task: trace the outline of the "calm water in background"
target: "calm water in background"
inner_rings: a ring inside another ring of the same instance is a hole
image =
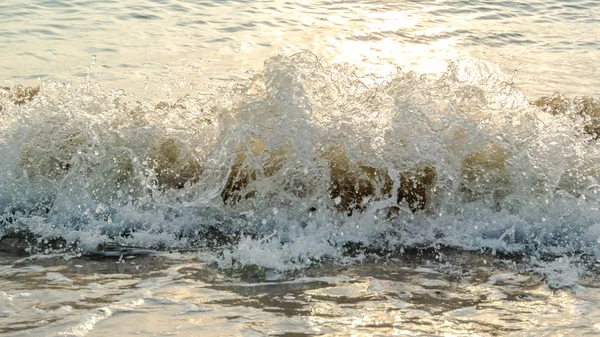
[[[600,4],[596,1],[371,1],[336,2],[332,1],[129,1],[125,4],[119,1],[32,1],[6,0],[0,6],[0,52],[2,56],[0,79],[9,79],[16,83],[35,84],[38,79],[75,80],[86,76],[94,54],[98,58],[92,77],[106,87],[141,92],[149,77],[160,81],[171,74],[189,84],[214,79],[229,80],[251,69],[260,69],[265,59],[280,54],[292,54],[306,49],[327,61],[356,65],[362,70],[384,75],[399,67],[424,73],[441,72],[446,68],[446,61],[465,56],[473,56],[503,65],[508,72],[518,71],[515,81],[531,96],[557,92],[581,95],[597,94],[600,89],[598,62],[600,58]]]
[[[586,173],[600,168],[600,155],[591,140],[577,133],[580,121],[548,117],[528,106],[528,101],[557,92],[567,96],[600,96],[600,1],[364,1],[342,2],[230,1],[44,1],[5,0],[0,3],[0,74],[1,86],[41,85],[41,92],[30,104],[14,105],[1,96],[0,176],[0,235],[16,227],[43,237],[59,236],[90,250],[107,242],[124,249],[112,258],[97,259],[48,249],[29,259],[0,254],[0,336],[173,336],[421,335],[425,336],[590,335],[600,334],[600,284],[590,266],[599,259],[600,225],[597,175]],[[312,186],[314,194],[286,195],[286,176],[267,177],[258,187],[266,192],[245,203],[225,206],[219,196],[239,138],[250,144],[251,137],[265,137],[267,149],[289,144],[294,162],[288,167],[327,187],[312,147],[342,144],[351,160],[381,163],[434,163],[439,175],[440,192],[431,210],[389,222],[377,218],[381,201],[372,202],[363,214],[307,213],[311,201],[328,211],[328,192]],[[500,206],[468,201],[460,195],[461,159],[492,144],[510,149],[514,157],[499,165],[510,172],[510,187],[499,186],[498,167],[489,168],[487,188],[509,194]],[[174,167],[193,157],[207,168],[200,182],[176,191],[162,191],[150,185],[155,169],[144,160],[166,145],[177,147]],[[130,248],[198,248],[194,236],[202,237],[215,225],[251,235],[218,251],[198,249],[195,253],[146,255],[126,252]],[[334,245],[354,241],[381,244],[380,248],[445,245],[458,248],[447,252],[394,254],[378,260],[363,254],[344,254]],[[68,163],[70,168],[56,174],[56,163]],[[398,71],[415,71],[416,77],[398,77]],[[567,176],[583,177],[581,183],[569,185]],[[502,258],[489,253],[498,249],[510,253]],[[455,60],[458,71],[447,70]],[[430,78],[452,78],[446,82]]]

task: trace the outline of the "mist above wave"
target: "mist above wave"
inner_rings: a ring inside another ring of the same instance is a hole
[[[266,60],[264,68],[231,88],[217,88],[201,95],[161,101],[151,96],[141,101],[121,91],[105,92],[100,85],[87,80],[78,85],[44,81],[34,94],[16,86],[1,94],[0,149],[0,204],[3,214],[0,233],[28,232],[26,249],[45,238],[61,237],[48,250],[74,245],[95,251],[99,244],[151,248],[189,248],[220,246],[214,258],[223,266],[254,264],[279,268],[303,266],[323,258],[343,258],[351,249],[356,256],[365,246],[385,252],[401,251],[403,247],[447,245],[470,250],[486,249],[557,256],[574,253],[597,258],[600,232],[597,135],[598,101],[592,97],[578,100],[543,98],[533,104],[492,64],[467,58],[450,64],[445,74],[436,78],[401,72],[385,78],[354,75],[353,69],[342,65],[324,65],[310,52]]]

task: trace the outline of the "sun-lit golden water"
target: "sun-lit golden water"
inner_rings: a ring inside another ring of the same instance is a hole
[[[4,277],[0,281],[0,334],[8,336],[131,336],[135,335],[228,336],[314,335],[327,336],[508,336],[536,335],[540,336],[600,334],[598,303],[600,292],[589,285],[571,290],[552,291],[534,275],[522,274],[522,267],[495,260],[490,255],[456,255],[450,266],[444,258],[428,260],[432,256],[419,258],[419,263],[410,259],[396,259],[383,263],[370,263],[360,266],[328,266],[285,275],[275,271],[254,268],[222,271],[198,262],[191,256],[132,257],[98,260],[86,258],[48,258],[17,262],[12,269],[2,271]]]
[[[426,336],[575,335],[599,334],[600,198],[600,72],[600,3],[596,1],[295,1],[34,1],[4,0],[0,8],[0,336],[83,336],[172,335],[191,336],[422,335]]]
[[[16,83],[35,84],[38,79],[76,80],[88,74],[93,55],[97,58],[92,77],[105,86],[142,93],[148,82],[162,81],[169,76],[176,77],[171,81],[182,86],[178,91],[193,92],[188,87],[194,83],[211,84],[210,78],[223,82],[241,76],[250,69],[260,69],[265,59],[280,54],[292,54],[306,49],[330,62],[351,64],[366,72],[385,76],[399,67],[421,73],[441,73],[449,60],[469,56],[484,59],[503,66],[506,71],[516,73],[515,82],[531,96],[555,93],[587,95],[597,93],[600,88],[598,64],[600,48],[597,38],[600,34],[600,9],[596,1],[561,2],[528,1],[511,3],[495,1],[480,4],[468,1],[437,1],[421,2],[399,1],[320,2],[255,1],[251,2],[175,1],[84,2],[50,1],[27,3],[16,0],[7,0],[0,5],[0,56],[0,80],[10,79]]]

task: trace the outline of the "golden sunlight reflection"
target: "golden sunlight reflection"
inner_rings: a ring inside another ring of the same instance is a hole
[[[316,43],[323,46],[323,52],[328,60],[335,63],[346,63],[357,67],[359,71],[381,77],[386,77],[397,72],[398,67],[406,71],[413,71],[424,74],[431,74],[442,73],[447,67],[448,60],[455,59],[462,55],[456,47],[457,38],[450,35],[456,28],[444,25],[430,26],[421,24],[422,17],[427,12],[404,11],[374,12],[369,8],[361,15],[369,19],[364,21],[362,27],[355,27],[351,33],[335,32],[324,37],[324,43]],[[410,35],[411,41],[401,38],[402,35]],[[439,35],[450,36],[445,38],[430,38]],[[340,18],[337,22],[341,23],[345,21]]]
[[[413,269],[386,264],[359,265],[344,269],[344,274],[338,276],[336,268],[328,269],[330,276],[311,277],[311,271],[303,271],[308,275],[295,279],[286,279],[275,282],[262,280],[248,282],[223,274],[218,270],[181,260],[183,265],[127,279],[113,272],[115,263],[75,260],[73,265],[57,268],[50,264],[45,267],[23,268],[12,271],[20,276],[17,284],[10,275],[0,278],[1,296],[10,295],[10,309],[28,319],[72,319],[89,325],[87,336],[156,335],[219,336],[280,335],[283,331],[290,335],[357,336],[403,336],[417,333],[440,336],[494,336],[527,331],[562,331],[566,335],[579,335],[576,328],[584,322],[594,322],[600,317],[596,304],[600,295],[594,287],[552,291],[537,277],[514,270],[483,266],[473,267],[463,276],[449,278],[450,273],[424,267]],[[48,274],[52,269],[73,282],[54,282],[51,291],[61,296],[52,296],[39,286],[48,284]],[[88,308],[96,308],[94,313],[113,313],[99,319],[89,315]],[[589,333],[600,330],[596,324],[590,327]],[[43,311],[44,307],[69,309]],[[136,260],[136,266],[148,262]],[[0,316],[0,325],[6,319]],[[131,268],[136,274],[141,271]]]
[[[96,22],[104,22],[106,13],[124,11],[118,3],[79,6],[80,14],[56,13],[11,23],[8,34],[0,34],[0,46],[4,46],[5,54],[0,67],[0,78],[14,80],[17,84],[32,85],[49,78],[66,81],[87,76],[92,55],[96,55],[98,61],[90,76],[107,88],[116,88],[139,93],[146,92],[144,83],[149,80],[163,82],[176,78],[187,85],[177,89],[183,95],[194,92],[187,87],[213,86],[244,77],[248,70],[260,71],[266,59],[282,54],[289,55],[308,50],[327,63],[341,63],[356,67],[358,71],[384,77],[396,72],[397,68],[427,74],[438,74],[446,68],[447,62],[466,57],[481,59],[500,65],[509,73],[519,68],[518,84],[520,88],[540,95],[558,91],[564,94],[579,92],[585,94],[598,89],[597,62],[600,52],[593,37],[600,26],[587,25],[584,20],[568,20],[561,23],[561,35],[553,34],[556,23],[546,18],[548,13],[542,13],[540,18],[519,17],[520,7],[502,16],[488,14],[505,9],[502,3],[482,5],[486,10],[465,10],[455,1],[439,1],[425,2],[386,2],[316,3],[312,1],[290,4],[282,2],[253,3],[250,12],[246,2],[226,2],[208,6],[204,3],[186,4],[186,11],[164,12],[165,8],[143,8],[158,19],[129,21],[127,15],[116,18],[108,25],[97,26]],[[66,32],[55,23],[67,20],[73,23],[73,31]],[[38,33],[43,31],[53,36],[65,36],[58,39],[50,39]],[[22,7],[17,0],[7,0],[16,9]],[[590,9],[582,13],[593,19],[595,13]]]

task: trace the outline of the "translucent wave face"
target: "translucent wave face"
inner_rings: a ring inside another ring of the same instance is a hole
[[[310,52],[266,60],[264,69],[230,89],[220,88],[207,95],[162,101],[149,96],[143,103],[119,91],[105,93],[99,85],[84,81],[80,87],[45,81],[37,92],[17,103],[14,92],[25,89],[14,87],[2,93],[0,205],[3,213],[0,231],[29,233],[15,240],[43,243],[46,250],[59,249],[72,244],[92,251],[109,245],[149,248],[178,248],[221,247],[209,257],[224,266],[255,264],[276,268],[297,268],[328,257],[340,259],[369,252],[399,252],[403,247],[445,245],[466,249],[490,249],[513,253],[549,255],[580,254],[597,258],[600,233],[597,193],[599,155],[592,130],[597,101],[589,97],[590,114],[574,101],[558,113],[550,103],[531,104],[503,73],[487,62],[469,59],[450,64],[443,76],[432,78],[404,72],[385,78],[355,76],[353,70],[339,65],[323,65]]]

